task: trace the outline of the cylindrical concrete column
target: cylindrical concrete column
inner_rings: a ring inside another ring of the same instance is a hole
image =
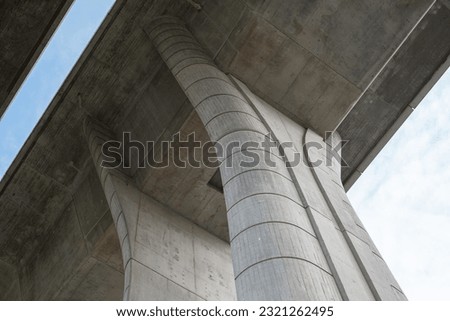
[[[342,298],[320,244],[283,157],[278,151],[274,152],[275,166],[268,166],[261,162],[250,168],[239,166],[239,161],[246,156],[241,148],[224,155],[220,170],[223,184],[228,217],[234,270],[238,299],[245,300],[338,300]],[[256,153],[263,157],[265,151],[261,144],[269,130],[260,117],[228,76],[218,69],[214,63],[190,33],[178,19],[171,17],[161,17],[154,20],[147,31],[155,46],[196,110],[212,140],[226,146],[234,141],[242,147],[244,143],[252,142]]]

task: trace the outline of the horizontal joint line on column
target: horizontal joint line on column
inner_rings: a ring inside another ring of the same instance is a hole
[[[307,205],[306,208],[307,209],[311,210],[312,209],[320,215],[325,218],[334,223],[335,223],[332,218],[331,218],[324,214],[320,211],[314,207],[310,205]],[[339,231],[341,231],[340,228]]]
[[[276,155],[269,150],[262,148],[248,148],[244,149],[240,149],[233,152],[229,155],[228,155],[219,163],[223,164],[226,160],[234,155],[243,151],[253,150],[256,151],[262,151],[270,154],[284,162],[284,160],[280,155]]]
[[[277,171],[271,169],[263,168],[255,168],[253,169],[247,170],[239,173],[235,175],[228,180],[224,183],[223,182],[223,187],[225,187],[229,182],[238,177],[242,175],[250,172],[261,171],[271,172],[280,176],[293,183],[293,181],[289,178],[282,174]]]
[[[217,68],[215,64],[208,58],[200,58],[204,60],[204,62],[196,62],[189,64],[181,69],[176,73],[173,73],[174,77],[178,77],[179,74],[183,71],[188,68],[196,65],[200,65],[211,66]],[[175,67],[174,66],[171,70],[175,69]]]
[[[185,88],[185,91],[188,91],[191,87],[192,86],[204,80],[218,80],[223,82],[229,85],[234,86],[231,83],[221,78],[212,76],[207,76],[209,77],[206,77],[199,79],[196,80],[190,84]]]
[[[116,227],[117,227],[117,224],[116,224],[121,214],[123,214],[123,209],[120,203],[120,201],[116,189],[113,189],[110,199],[108,203],[109,205],[109,209],[111,213],[111,215],[118,213],[115,221],[113,221]],[[112,201],[115,195],[116,195],[117,202],[118,206],[115,207],[118,209],[118,211],[114,211],[117,213],[113,213],[112,208]]]
[[[261,122],[261,120],[253,115],[247,112],[243,111],[230,110],[232,111],[227,111],[219,113],[209,120],[208,121],[204,126],[207,127],[210,122],[219,117],[226,114],[233,113],[238,113],[245,114],[255,119],[260,122]]]
[[[186,38],[190,40],[189,43],[191,43],[199,45],[197,41],[191,36],[188,34],[174,34],[176,35],[171,34],[171,35],[166,38],[165,38],[159,42],[158,47],[158,48],[162,46],[163,43],[173,38],[178,37]],[[180,42],[175,42],[175,43],[166,48],[164,51],[168,49],[174,45],[178,44]],[[183,41],[181,42],[185,42],[187,41]]]
[[[171,54],[167,58],[166,56],[165,58],[161,52],[161,57],[164,57],[165,62],[166,61],[168,61],[177,54],[184,51],[189,50],[192,52],[197,52],[200,54],[204,54],[206,58],[207,57],[208,57],[207,55],[202,48],[198,47],[199,48],[182,48],[177,50]]]
[[[113,222],[116,229],[116,233],[118,229],[118,224],[120,216],[125,214],[124,213],[122,208],[121,205],[119,209],[120,209],[119,213],[115,219],[114,218],[113,216]],[[127,231],[128,233],[128,230]],[[121,246],[121,243],[120,244]]]
[[[123,238],[120,245],[121,245],[121,249],[123,249],[125,241],[126,241],[127,238],[129,242],[131,242],[130,239],[128,232],[128,228],[125,223],[125,227],[127,231],[127,233]],[[123,216],[123,211],[122,214]]]
[[[230,94],[232,93],[227,93],[228,89],[225,88],[230,87],[234,90],[238,92],[236,88],[233,84],[226,80],[221,78],[215,77],[206,77],[201,79],[200,79],[191,84],[187,89],[186,87],[186,91],[193,85],[205,79],[215,79],[219,80],[225,84],[226,84],[226,87],[223,87],[224,93],[225,94],[227,94],[235,96],[236,95]]]
[[[152,38],[153,37],[151,36],[153,43],[156,48],[160,48],[161,45],[167,40],[173,37],[183,37],[192,39],[195,41],[189,33],[185,30],[178,28],[173,28],[175,29],[170,29],[162,31]],[[159,37],[163,37],[166,32],[170,35],[162,39],[156,39]],[[175,31],[179,31],[178,33],[174,33]]]
[[[228,209],[227,208],[227,213],[234,207],[241,202],[251,197],[257,196],[260,195],[272,195],[282,197],[288,199],[297,204],[303,207],[303,205],[289,197],[285,195],[277,193],[271,192],[259,192],[261,193],[257,193],[251,194],[241,199],[235,203]]]
[[[286,199],[290,201],[297,206],[299,206],[301,209],[306,210],[306,208],[302,205],[301,205],[297,202],[289,198]],[[230,216],[230,218],[233,218],[239,215],[240,212],[239,212],[235,213],[236,214]],[[277,194],[273,195],[270,196],[280,196]]]
[[[372,253],[384,262],[385,262],[382,256],[376,252],[372,250],[371,251]]]
[[[128,260],[128,262],[127,260],[124,265],[124,269],[125,271],[128,266],[131,260],[133,260],[133,259],[131,256]]]
[[[403,291],[396,286],[391,283],[390,282],[390,286],[397,290],[398,291],[402,294],[405,295]]]
[[[317,239],[317,237],[313,234],[305,229],[301,227],[296,224],[288,222],[282,221],[267,221],[263,222],[257,223],[247,227],[238,233],[232,238],[231,237],[230,243],[234,241],[237,237],[246,231],[257,226],[263,225],[266,224],[283,224],[293,226],[303,231],[313,237]]]
[[[257,130],[245,127],[240,127],[242,128],[237,128],[225,134],[216,140],[218,142],[223,139],[227,136],[235,133],[242,132],[249,132],[262,133]]]
[[[158,26],[166,24],[173,24],[182,25],[182,21],[178,18],[174,16],[168,15],[163,15],[157,16],[153,18],[150,22],[150,25]]]
[[[225,134],[216,140],[218,142],[228,136],[236,133],[243,132],[251,132],[263,135],[264,136],[266,136],[266,134],[262,133],[259,131],[255,129],[247,128],[239,128],[241,129],[237,129]]]
[[[353,209],[353,207],[347,200],[343,199],[341,200]]]
[[[248,105],[248,103],[241,97],[237,96],[233,94],[227,93],[219,93],[221,94],[216,94],[210,95],[202,100],[195,106],[194,105],[195,110],[196,108],[207,100],[214,97],[223,96],[233,97],[238,99],[242,101]]]
[[[147,33],[155,42],[156,40],[156,38],[163,34],[167,32],[174,31],[182,31],[184,34],[189,35],[189,34],[186,29],[182,26],[181,25],[171,24],[178,27],[176,28],[169,28],[157,31],[156,30],[157,34],[153,35],[152,34],[156,29],[157,28],[163,25],[164,24],[162,24],[155,27]],[[160,42],[156,44],[159,46]]]
[[[277,257],[273,257],[262,260],[252,264],[240,272],[235,278],[236,281],[244,272],[245,272],[251,268],[261,263],[267,262],[268,261],[280,259],[290,259],[302,261],[310,264],[316,267],[329,275],[333,277],[333,275],[328,271],[323,268],[317,264],[306,259],[298,257],[288,256],[279,256]]]
[[[367,245],[371,250],[372,248],[372,247],[370,243],[369,243],[365,240],[358,236],[354,233],[347,229],[347,228],[344,224],[343,226],[343,230],[341,231],[349,234],[356,238]]]
[[[212,66],[214,66],[213,62],[211,60],[208,56],[204,55],[202,56],[194,56],[186,57],[186,58],[179,61],[172,67],[169,66],[170,70],[172,71],[180,64],[187,60],[199,58],[200,59],[204,59],[206,61],[210,62]],[[176,77],[181,70],[175,75]],[[166,63],[168,66],[167,60]],[[183,67],[182,71],[184,69]]]
[[[162,51],[161,52],[161,56],[164,56],[167,51],[172,48],[176,46],[181,44],[185,45],[190,44],[195,45],[195,47],[199,47],[199,46],[196,42],[190,41],[180,41],[172,44],[167,47]],[[183,49],[194,49],[192,48],[187,47]],[[168,39],[172,38],[174,37],[170,37]]]
[[[130,285],[129,285],[125,287],[123,291],[123,296],[122,296],[124,301],[127,300],[128,302],[129,298],[129,293]],[[126,296],[124,295],[127,294]]]

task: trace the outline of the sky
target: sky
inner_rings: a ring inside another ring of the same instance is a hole
[[[348,194],[351,202],[406,295],[411,300],[443,299],[450,300],[450,119],[450,69],[442,77],[350,190]]]
[[[410,300],[450,299],[450,147],[450,72],[448,71],[417,108],[350,190],[349,197],[378,248]],[[93,35],[114,1],[110,0],[76,0],[6,112],[0,123],[0,177],[2,177]]]
[[[0,143],[0,177],[2,177],[26,140],[34,127],[51,101],[97,29],[114,2],[113,0],[76,0],[65,17],[18,92],[0,121],[0,135],[2,139]]]

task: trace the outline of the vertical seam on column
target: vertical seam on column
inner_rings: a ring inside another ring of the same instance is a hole
[[[111,170],[103,168],[107,171],[103,182],[101,176],[102,172],[102,167],[99,171],[100,166],[99,161],[102,155],[101,152],[97,160],[94,160],[93,152],[97,149],[92,148],[94,141],[97,137],[102,138],[98,136],[98,132],[97,125],[91,122],[88,125],[86,121],[85,124],[86,129],[84,137],[87,141],[89,149],[93,163],[99,178],[100,183],[102,186],[103,193],[105,193],[105,189],[106,180],[109,175],[111,175]],[[125,273],[128,262],[132,259],[131,244],[129,241],[128,250],[131,256],[127,262],[123,261],[124,269],[124,289],[130,287],[131,281],[125,278]],[[111,201],[113,196],[116,192],[116,188],[114,186],[114,191],[112,195],[108,198],[105,194],[105,198],[107,199],[108,206],[111,212]],[[124,256],[123,242],[126,238],[126,235],[120,244],[121,246],[121,254],[123,260]],[[117,201],[123,216],[123,207],[117,194]],[[127,233],[129,236],[128,225],[124,217],[124,222]],[[113,218],[115,227],[117,232],[118,228],[117,225],[118,219],[116,223]],[[96,143],[97,146],[101,145]],[[87,135],[88,131],[90,133]]]
[[[376,288],[374,283],[370,277],[367,270],[364,265],[359,254],[356,249],[353,243],[350,239],[344,226],[331,200],[326,192],[324,187],[322,183],[314,169],[309,159],[309,157],[305,146],[304,151],[307,162],[320,191],[324,198],[336,222],[341,230],[342,235],[343,235],[347,245],[351,251],[365,280],[375,299],[379,301],[382,300]],[[311,129],[307,129],[304,136],[304,147],[307,142],[306,136],[309,130]]]
[[[337,287],[341,296],[345,300],[349,300],[349,299],[342,282],[338,274],[327,248],[326,247],[322,237],[319,229],[316,223],[305,196],[294,174],[291,166],[286,166],[289,173],[296,190],[301,200],[304,204],[307,214],[309,220],[315,233],[326,260],[329,266],[331,271]],[[248,96],[242,89],[240,85],[231,77],[229,77],[236,87],[245,98],[256,114],[260,117],[262,121],[273,136],[277,142],[278,148],[281,154],[286,165],[290,162],[286,157],[284,150],[279,140],[272,130],[270,126]]]

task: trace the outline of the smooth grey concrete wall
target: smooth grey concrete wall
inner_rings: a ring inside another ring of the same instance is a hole
[[[86,171],[86,175],[80,185],[79,189],[74,193],[73,200],[49,231],[48,236],[32,254],[17,264],[21,290],[21,299],[26,300],[116,300],[122,298],[124,274],[121,257],[117,257],[118,248],[116,232],[110,229],[112,221],[108,206],[94,168],[91,164]],[[14,300],[10,293],[5,299]]]
[[[85,131],[91,153],[106,196],[117,231],[122,250],[125,273],[125,281],[124,300],[235,300],[235,294],[229,244],[216,237],[154,200],[138,189],[132,180],[118,170],[110,169],[101,166],[102,157],[101,148],[104,142],[114,137],[107,129],[87,119]]]
[[[296,152],[308,157],[317,156],[323,159],[326,155],[323,150],[315,155],[303,151],[303,144],[314,141],[324,145],[322,138],[310,130],[306,130],[255,96],[242,84],[220,71],[189,32],[178,19],[171,17],[161,17],[155,19],[147,31],[155,46],[199,115],[211,139],[225,146],[231,141],[262,143],[269,132],[273,134],[277,143],[296,142],[291,150],[281,147],[272,152],[278,159],[274,167],[269,168],[260,163],[250,169],[235,165],[230,168],[222,165],[220,169],[227,209],[233,262],[238,299],[247,300],[362,300],[381,299],[392,300],[405,298],[386,266],[377,262],[381,260],[356,215],[349,210],[350,205],[339,179],[341,166],[337,163],[325,168],[310,168],[309,164],[289,168],[289,155]],[[238,161],[243,155],[241,150],[232,154]],[[232,155],[225,154],[222,162]],[[334,140],[340,141],[336,134]]]

